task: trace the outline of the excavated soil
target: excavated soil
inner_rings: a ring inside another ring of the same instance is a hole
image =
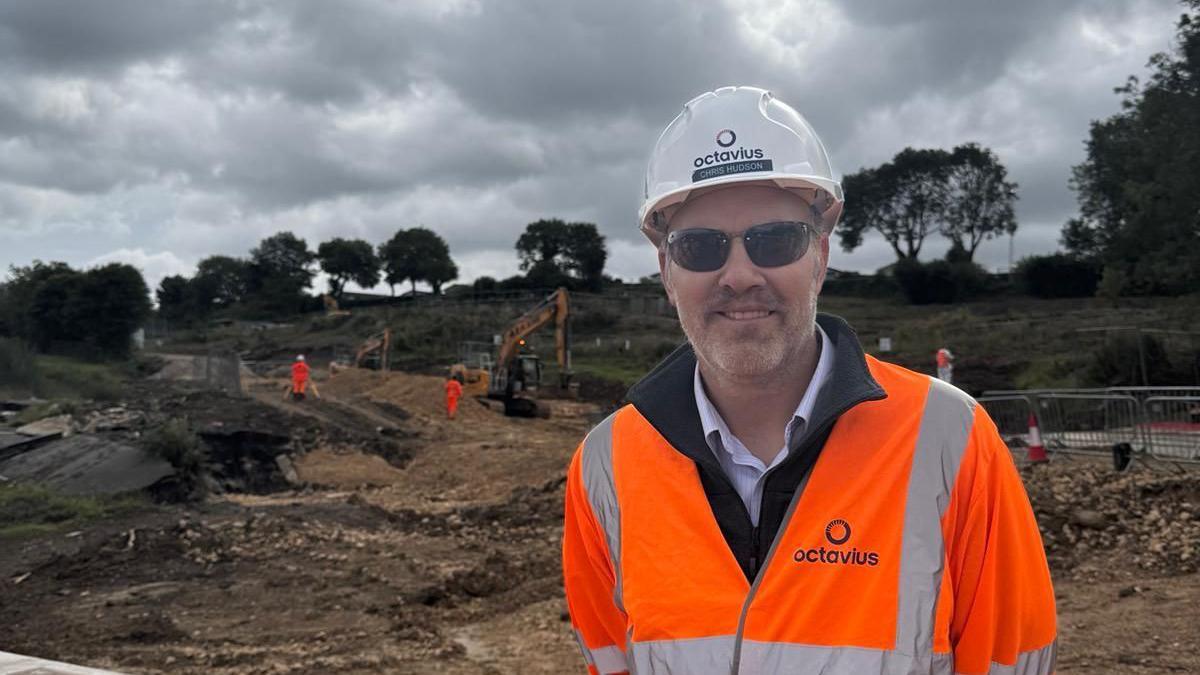
[[[350,370],[318,383],[321,397],[295,402],[282,398],[283,380],[249,379],[249,399],[156,390],[148,415],[185,415],[214,429],[259,425],[264,433],[285,434],[302,486],[221,494],[201,504],[165,506],[103,522],[87,530],[0,545],[0,649],[137,673],[548,673],[583,672],[562,599],[559,554],[565,467],[574,448],[602,410],[600,404],[554,400],[551,419],[511,419],[472,399],[462,400],[457,420],[446,419],[441,378]],[[1137,673],[1200,672],[1200,575],[1196,575],[1196,508],[1200,503],[1200,472],[1174,474],[1140,467],[1118,476],[1098,461],[1058,459],[1049,465],[1021,466],[1055,573],[1062,638],[1059,673]]]

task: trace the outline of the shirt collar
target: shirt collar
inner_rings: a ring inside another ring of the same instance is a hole
[[[790,439],[792,429],[806,424],[812,413],[820,390],[828,379],[833,367],[834,356],[831,343],[824,330],[814,322],[816,332],[820,337],[820,354],[810,382],[788,425],[787,435]],[[717,432],[723,441],[723,447],[729,447],[728,439],[734,437],[720,414],[707,396],[702,381],[698,361],[694,376],[694,394],[705,438],[712,444],[712,435]]]

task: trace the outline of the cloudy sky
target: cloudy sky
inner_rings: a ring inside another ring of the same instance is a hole
[[[120,259],[141,267],[152,285],[169,273],[190,274],[198,260],[210,254],[244,255],[259,239],[289,229],[315,244],[338,235],[382,242],[398,228],[425,224],[445,237],[465,279],[516,273],[514,242],[527,223],[546,216],[595,222],[609,241],[608,273],[631,280],[656,270],[654,256],[634,227],[644,164],[656,136],[694,94],[729,84],[766,86],[802,112],[820,133],[839,173],[885,162],[904,146],[948,148],[972,140],[994,149],[1019,185],[1017,255],[1054,250],[1059,228],[1075,211],[1069,168],[1081,160],[1089,121],[1117,112],[1120,99],[1111,92],[1131,74],[1143,75],[1148,56],[1170,48],[1179,6],[1170,0],[983,0],[876,2],[865,0],[406,0],[274,1],[12,0],[0,3],[0,266],[58,259],[80,266]],[[833,252],[832,266],[870,272],[893,258],[877,235],[854,253]],[[978,258],[990,268],[1008,266],[1007,240],[984,244]],[[932,240],[927,255],[938,255],[946,246]]]

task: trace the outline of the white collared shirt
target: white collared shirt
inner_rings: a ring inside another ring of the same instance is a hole
[[[752,454],[730,430],[705,393],[698,364],[694,375],[694,393],[706,440],[721,466],[745,505],[753,525],[757,526],[759,520],[763,483],[762,478],[769,469],[781,463],[787,458],[792,437],[804,433],[820,390],[827,381],[833,365],[833,352],[829,338],[818,324],[815,332],[820,335],[820,354],[812,378],[785,431],[784,445],[768,466]]]

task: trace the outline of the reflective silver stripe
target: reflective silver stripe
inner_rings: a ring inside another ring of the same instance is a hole
[[[594,428],[584,439],[581,462],[582,479],[594,515],[604,531],[615,575],[614,602],[617,608],[624,613],[620,556],[620,513],[616,495],[612,464],[613,421],[617,413],[613,413]]]
[[[630,651],[632,668],[631,675],[695,674],[715,674],[731,672],[733,648],[735,635],[720,636],[689,639],[637,642],[631,644]]]
[[[1057,640],[1044,648],[1020,653],[1015,664],[1010,666],[993,663],[988,671],[989,675],[1049,675],[1055,671],[1057,651]]]
[[[613,645],[591,649],[587,647],[580,632],[575,629],[574,636],[587,665],[594,666],[603,675],[626,672],[630,670],[624,652],[620,647]]]
[[[914,451],[906,498],[899,580],[895,651],[916,657],[929,658],[932,652],[936,607],[944,565],[944,544],[941,527],[941,519],[947,508],[974,421],[975,401],[960,390],[940,380],[930,378],[930,385]]]
[[[761,642],[744,639],[741,652],[742,656],[741,673],[785,673],[801,675],[850,674],[869,673],[873,675],[953,675],[953,660],[951,654],[927,654],[918,657],[897,652],[854,647],[837,647]]]

